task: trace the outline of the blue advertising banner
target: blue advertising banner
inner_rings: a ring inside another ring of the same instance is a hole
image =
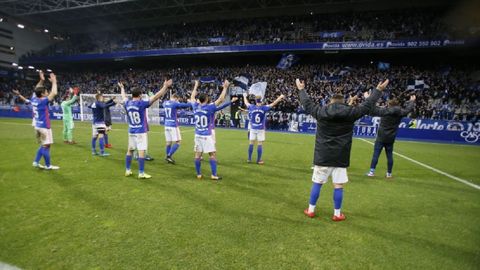
[[[330,50],[359,50],[382,49],[427,48],[460,47],[475,43],[475,41],[470,42],[463,40],[393,40],[393,41],[384,40],[382,41],[362,41],[340,42],[326,42],[304,43],[291,44],[285,43],[265,44],[210,46],[181,48],[156,49],[140,51],[123,51],[107,53],[90,53],[65,56],[66,55],[49,56],[43,57],[33,56],[26,59],[20,64],[30,64],[60,62],[68,62],[115,59],[150,57],[184,55],[212,54],[233,53],[260,52],[285,51],[291,52],[296,51],[310,51],[319,50],[323,51]]]
[[[469,144],[480,145],[480,122],[451,121],[427,119],[420,119],[416,120],[416,128],[409,128],[409,123],[413,120],[409,118],[404,118],[399,125],[399,130],[397,136],[398,139],[417,140],[432,141]],[[364,117],[359,120],[354,127],[353,132],[354,136],[375,138],[380,120],[380,117]],[[9,106],[2,106],[0,109],[0,117],[32,118],[32,114],[31,110],[24,106],[16,110]],[[297,116],[298,124],[298,131],[304,133],[316,133],[316,123],[312,116],[301,114]],[[178,120],[180,125],[194,125],[194,118],[191,111],[179,111]],[[53,105],[50,109],[50,114],[52,119],[62,120],[62,115],[61,108]],[[112,110],[112,122],[125,122],[125,115],[119,110]],[[164,124],[164,115],[163,110],[160,110],[160,114],[149,120],[149,124]],[[80,120],[80,113],[78,107],[73,107],[73,114],[74,120]],[[91,121],[91,113],[84,114],[85,121]]]

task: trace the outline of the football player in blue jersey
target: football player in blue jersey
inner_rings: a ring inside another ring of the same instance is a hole
[[[180,97],[176,94],[172,94],[169,100],[164,101],[163,105],[165,116],[164,124],[165,128],[166,148],[166,159],[165,159],[168,163],[175,164],[175,160],[173,158],[173,154],[177,151],[180,146],[181,140],[181,135],[179,127],[178,118],[178,109],[185,108],[189,108],[192,106],[188,103],[183,103],[179,102]],[[199,81],[195,81],[194,90],[195,92],[199,85]]]
[[[262,159],[263,149],[263,143],[265,140],[265,130],[266,114],[270,109],[278,104],[284,97],[284,95],[280,95],[275,101],[268,105],[264,105],[262,102],[262,96],[255,96],[255,104],[251,104],[248,100],[247,94],[245,92],[244,97],[244,102],[248,110],[249,124],[249,141],[248,158],[247,162],[251,163],[252,155],[253,151],[255,142],[257,143],[257,164],[262,165],[265,163]]]
[[[218,107],[224,100],[226,96],[228,88],[230,84],[228,80],[225,80],[223,84],[223,89],[219,97],[215,102],[211,103],[208,95],[204,93],[199,94],[198,98],[196,99],[197,92],[195,88],[190,99],[190,103],[194,112],[195,130],[195,145],[194,149],[195,153],[195,166],[197,175],[197,179],[202,179],[203,177],[201,173],[201,159],[202,153],[208,153],[210,157],[211,175],[211,180],[218,180],[222,179],[217,174],[216,150],[214,141],[212,137],[212,127],[211,123],[212,119],[212,114],[214,114]]]
[[[139,157],[138,158],[139,170],[138,179],[148,179],[152,177],[144,172],[145,153],[148,147],[148,139],[147,134],[148,130],[147,115],[146,109],[150,107],[155,101],[164,96],[168,89],[173,83],[171,79],[164,81],[162,88],[154,95],[150,97],[148,101],[142,99],[142,93],[140,89],[136,88],[132,89],[132,99],[128,99],[126,95],[125,89],[122,83],[117,83],[120,88],[122,97],[127,114],[127,116],[129,127],[129,136],[128,149],[126,155],[126,169],[125,176],[130,176],[133,174],[131,170],[131,164],[133,151],[137,148]]]
[[[104,96],[100,93],[95,94],[96,101],[89,106],[92,111],[93,116],[92,129],[92,140],[91,144],[92,148],[92,155],[98,155],[96,148],[96,142],[98,137],[100,152],[100,156],[109,156],[110,154],[105,152],[105,144],[104,137],[107,127],[105,121],[105,109],[115,105],[114,99],[110,99],[110,100],[104,103]]]
[[[35,96],[31,100],[32,110],[34,117],[36,135],[38,140],[41,145],[37,151],[33,166],[37,168],[44,168],[50,170],[55,170],[60,168],[50,164],[50,147],[53,142],[53,138],[50,121],[49,108],[48,106],[49,102],[53,100],[57,94],[57,82],[55,74],[51,73],[49,79],[52,84],[50,94],[44,84],[44,74],[40,70],[40,80],[35,89]],[[46,166],[42,166],[39,162],[43,156]]]

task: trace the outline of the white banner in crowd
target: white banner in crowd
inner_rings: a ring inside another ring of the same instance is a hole
[[[264,99],[265,94],[267,86],[267,82],[258,82],[256,83],[251,85],[249,89],[249,94],[257,96],[261,96],[261,99]]]

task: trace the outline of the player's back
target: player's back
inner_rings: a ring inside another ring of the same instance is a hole
[[[177,127],[178,125],[178,119],[177,114],[179,102],[171,100],[166,100],[163,104],[165,115],[164,125],[168,127]]]
[[[396,140],[395,139],[399,126],[404,115],[403,116],[400,112],[400,107],[395,108],[395,107],[389,109],[392,109],[398,112],[397,114],[393,114],[384,116],[381,117],[380,122],[378,129],[377,138],[378,141],[386,143],[392,143]]]
[[[198,103],[192,103],[192,106],[194,113],[195,131],[196,135],[204,136],[208,136],[212,134],[212,117],[215,113],[216,106],[212,103],[203,105]]]
[[[250,105],[248,108],[249,124],[251,129],[265,129],[266,116],[266,112],[270,110],[270,107],[265,105]]]
[[[129,133],[146,133],[148,130],[147,117],[146,110],[150,105],[149,101],[137,100],[129,100],[125,102],[125,108],[127,112],[127,118],[129,126]]]
[[[34,115],[35,122],[35,126],[39,128],[50,128],[50,122],[49,109],[48,105],[49,101],[47,97],[42,97],[40,98],[36,97],[32,97],[31,102],[33,115]]]
[[[105,119],[104,110],[104,103],[99,101],[94,101],[96,102],[92,103],[90,107],[92,111],[93,117],[93,123],[103,123]]]

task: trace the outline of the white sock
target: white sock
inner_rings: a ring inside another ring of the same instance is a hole
[[[334,209],[334,215],[336,216],[340,216],[341,214],[341,209]]]
[[[309,204],[309,206],[308,210],[310,213],[315,211],[315,207],[317,206]]]

